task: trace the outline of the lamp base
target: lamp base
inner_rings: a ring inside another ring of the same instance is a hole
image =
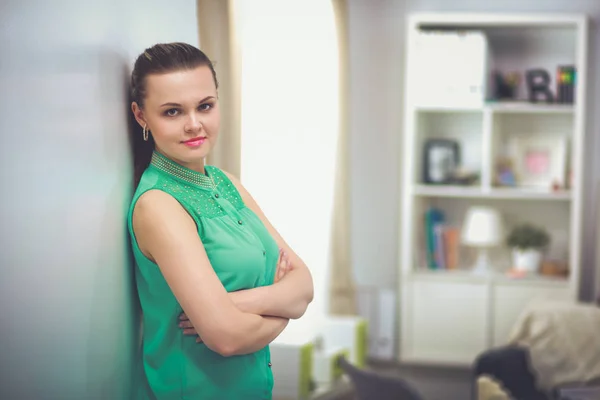
[[[480,248],[478,252],[477,259],[471,271],[475,274],[488,274],[492,272],[488,250],[487,248]]]

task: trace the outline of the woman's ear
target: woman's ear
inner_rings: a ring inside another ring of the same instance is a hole
[[[135,101],[131,103],[131,108],[134,116],[139,125],[143,128],[145,125],[146,127],[146,122],[144,116],[143,111]]]

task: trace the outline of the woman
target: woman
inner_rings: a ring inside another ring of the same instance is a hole
[[[302,316],[313,297],[312,277],[307,267],[282,238],[238,179],[216,167],[204,165],[204,161],[218,138],[220,119],[216,75],[211,61],[198,48],[182,43],[153,45],[137,58],[132,75],[132,113],[142,129],[134,140],[136,171],[143,171],[130,207],[128,222],[136,264],[136,278],[143,316],[143,372],[141,382],[137,385],[138,399],[270,399],[273,383],[268,345],[284,330],[289,320]]]

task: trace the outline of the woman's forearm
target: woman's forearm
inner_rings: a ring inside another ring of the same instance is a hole
[[[306,273],[304,269],[297,269],[291,271],[280,281],[272,285],[234,292],[229,294],[234,303],[241,311],[266,316],[272,316],[290,319],[296,319],[301,317],[305,312],[312,298],[312,279],[309,273]]]
[[[252,318],[252,323],[243,328],[238,330],[235,341],[236,345],[232,349],[229,355],[241,355],[255,352],[269,345],[285,328],[288,324],[289,320],[284,318],[246,314]]]

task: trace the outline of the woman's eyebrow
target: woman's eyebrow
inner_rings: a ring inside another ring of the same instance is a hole
[[[169,103],[165,103],[160,106],[161,107],[169,106],[170,107],[181,107],[181,104],[178,103],[168,102]],[[204,102],[210,99],[214,99],[216,97],[212,96],[207,96],[207,97],[203,99],[198,102],[199,104]]]

